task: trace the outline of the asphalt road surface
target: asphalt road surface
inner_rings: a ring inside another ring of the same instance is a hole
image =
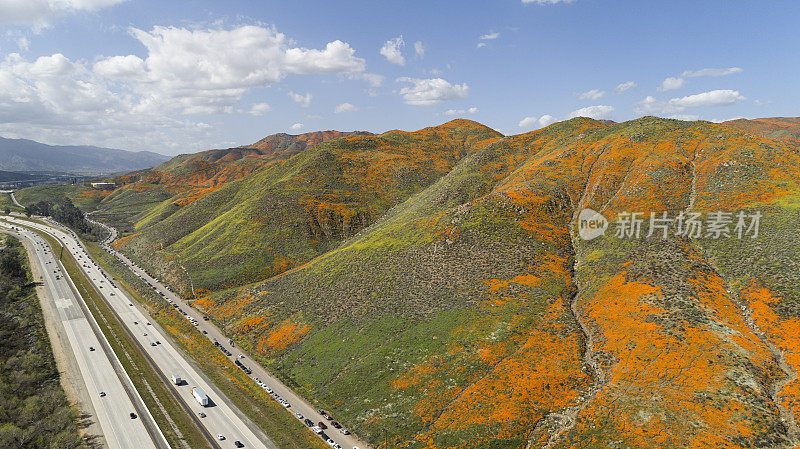
[[[40,272],[46,298],[41,303],[54,309],[52,316],[56,317],[73,352],[98,422],[108,447],[128,449],[169,448],[168,444],[159,430],[110,347],[80,298],[48,244],[38,235],[22,228],[0,221],[0,230],[14,235],[27,243],[28,247],[33,249],[30,264],[36,264]],[[132,412],[136,414],[135,420],[129,416]]]
[[[252,371],[251,378],[260,380],[290,404],[287,411],[293,414],[300,413],[303,417],[301,421],[307,418],[314,423],[323,422],[329,427],[324,431],[327,436],[344,449],[360,448],[365,449],[370,448],[367,444],[352,434],[345,435],[331,425],[331,421],[323,417],[316,408],[298,394],[278,380],[259,364],[253,361],[249,354],[230,344],[227,337],[212,323],[203,319],[202,314],[191,308],[188,302],[168,289],[156,279],[151,276],[124,255],[109,245],[117,236],[117,232],[114,228],[92,220],[88,220],[109,230],[110,236],[102,245],[103,248],[117,258],[139,277],[154,286],[156,291],[183,311],[197,320],[197,326],[210,340],[218,342],[226,349],[232,353],[231,359],[237,358],[240,354],[246,357],[239,360]]]
[[[270,440],[240,412],[192,365],[184,357],[160,331],[150,324],[150,319],[146,312],[142,311],[126,293],[112,282],[89,257],[88,253],[71,231],[62,229],[58,224],[44,225],[18,218],[8,219],[37,229],[47,233],[59,240],[75,258],[84,273],[106,300],[113,311],[155,364],[165,379],[170,379],[172,375],[177,375],[184,381],[179,385],[172,385],[185,405],[197,416],[206,415],[198,420],[204,428],[215,440],[217,445],[222,448],[234,448],[234,442],[239,441],[247,448],[270,449],[277,449],[276,445]],[[210,400],[209,406],[201,406],[193,396],[191,391],[192,387],[198,387],[206,393]]]

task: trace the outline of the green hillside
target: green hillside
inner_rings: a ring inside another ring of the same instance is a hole
[[[271,369],[378,447],[428,448],[480,448],[571,447],[576,440],[595,448],[616,440],[620,447],[783,447],[794,430],[787,424],[800,389],[787,373],[800,367],[800,358],[781,356],[781,351],[797,351],[797,271],[799,154],[790,146],[708,122],[684,122],[649,117],[616,125],[578,118],[523,135],[507,137],[465,157],[451,172],[393,209],[358,234],[306,264],[260,283],[207,296],[196,302]],[[610,221],[629,211],[677,214],[682,211],[763,213],[763,240],[676,236],[627,239],[609,234],[592,242],[578,239],[574,220],[584,206],[603,212]]]
[[[198,190],[192,189],[181,191],[178,186],[174,195],[164,195],[165,186],[137,182],[118,190],[104,201],[103,207],[116,211],[126,206],[135,214],[133,235],[121,241],[121,247],[176,285],[186,290],[192,283],[195,289],[217,290],[270,277],[302,264],[334,248],[343,240],[353,235],[416,192],[428,186],[450,170],[460,159],[502,136],[491,129],[473,122],[461,120],[414,132],[393,131],[379,136],[359,135],[325,141],[303,151],[284,161],[276,161],[238,180]],[[164,197],[160,203],[147,201]],[[130,204],[142,204],[138,209]]]

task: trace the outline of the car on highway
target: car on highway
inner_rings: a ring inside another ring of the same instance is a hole
[[[222,434],[218,434],[217,437],[218,440],[220,441],[225,440],[225,436]]]
[[[92,346],[90,346],[89,349],[89,351],[95,351],[95,348]]]
[[[106,395],[107,394],[103,391],[100,391],[99,396],[101,397],[105,397]]]
[[[198,415],[201,418],[205,418],[207,415],[203,412],[199,412]]]
[[[129,413],[130,418],[132,419],[136,419],[137,417],[138,416],[134,413],[133,412]]]
[[[243,448],[244,446],[244,444],[237,440],[234,444],[236,448]]]

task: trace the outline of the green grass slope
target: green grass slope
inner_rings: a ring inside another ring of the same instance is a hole
[[[474,122],[461,120],[414,132],[393,131],[379,136],[356,135],[322,142],[283,161],[274,162],[241,179],[208,189],[201,196],[191,192],[179,194],[148,208],[135,217],[135,234],[121,242],[122,247],[174,283],[186,289],[193,284],[195,289],[217,290],[270,277],[302,264],[336,247],[342,240],[353,235],[416,192],[427,187],[449,171],[464,156],[501,137],[499,133]]]
[[[300,266],[263,282],[203,297],[196,302],[276,373],[378,447],[439,448],[620,447],[788,447],[797,438],[800,356],[797,263],[800,156],[793,147],[720,125],[647,117],[618,125],[577,118],[526,134],[504,138],[466,156],[447,174],[335,248]],[[601,212],[613,222],[626,211],[663,213],[760,212],[765,218],[761,239],[676,236],[642,235],[640,240],[615,237],[613,229],[597,240],[582,241],[575,230],[577,215],[585,206]]]

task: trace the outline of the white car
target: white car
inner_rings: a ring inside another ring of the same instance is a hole
[[[217,437],[218,440],[221,441],[225,439],[225,436],[222,434],[218,434]]]

